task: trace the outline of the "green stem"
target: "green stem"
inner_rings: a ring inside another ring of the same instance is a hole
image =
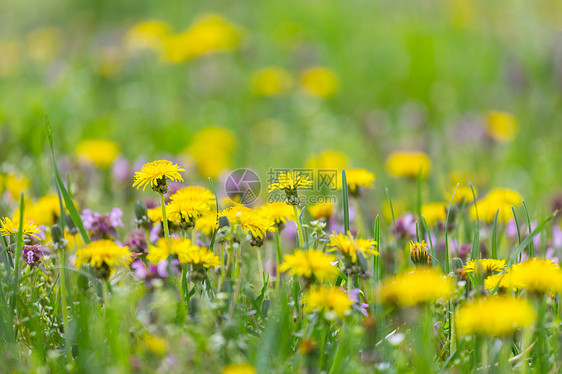
[[[300,218],[299,210],[297,206],[298,205],[293,205],[295,216],[295,218],[298,230],[298,241],[299,247],[302,251],[304,248],[304,237],[301,223]]]
[[[165,197],[163,193],[161,193],[161,199],[162,217],[162,221],[164,229],[165,238],[168,239],[169,239],[169,230],[167,217],[166,212],[165,201]]]
[[[70,332],[70,328],[68,323],[68,319],[66,287],[66,261],[65,250],[64,248],[60,250],[61,256],[61,268],[60,275],[59,284],[61,295],[62,308],[63,322],[64,331],[65,347],[67,362],[71,362],[71,353],[70,349],[71,347],[69,339]]]
[[[282,256],[282,252],[280,242],[280,236],[279,231],[276,231],[275,234],[276,251],[277,259],[277,266],[281,265],[283,259]]]

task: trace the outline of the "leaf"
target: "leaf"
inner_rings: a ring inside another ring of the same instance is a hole
[[[85,243],[88,244],[90,243],[90,239],[83,225],[82,221],[74,204],[68,191],[65,186],[63,182],[56,162],[52,132],[52,128],[47,116],[45,116],[45,124],[47,132],[48,140],[51,152],[57,185],[58,188],[64,199],[65,205],[74,223],[78,228]],[[64,211],[61,211],[61,217],[64,213]]]

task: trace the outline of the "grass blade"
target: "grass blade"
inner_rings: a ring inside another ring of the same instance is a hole
[[[65,205],[74,223],[80,231],[82,237],[86,244],[90,243],[90,239],[83,225],[82,221],[74,204],[68,191],[63,182],[57,165],[54,151],[54,147],[52,129],[49,120],[47,116],[45,116],[45,122],[46,130],[54,167],[57,185],[64,199]],[[64,211],[61,211],[61,217],[64,213]]]

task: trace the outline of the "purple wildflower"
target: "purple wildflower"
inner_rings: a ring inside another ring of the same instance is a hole
[[[151,264],[147,266],[144,262],[137,258],[131,265],[131,269],[133,270],[135,277],[146,282],[147,287],[151,287],[154,280],[160,279],[162,280],[168,278],[168,260],[163,260],[159,261],[156,265]],[[171,262],[170,266],[172,270],[175,274],[180,274],[179,264],[179,260],[175,259]]]
[[[148,247],[146,239],[146,233],[142,230],[134,230],[129,233],[127,242],[124,244],[127,246],[134,252],[138,254],[146,254]]]
[[[85,228],[89,230],[90,236],[92,240],[109,239],[115,239],[119,237],[115,227],[124,226],[121,218],[123,215],[122,211],[118,208],[113,208],[109,214],[103,215],[96,212],[93,213],[90,209],[85,209],[83,212],[81,217]]]
[[[349,291],[348,290],[348,295],[350,299],[354,304],[354,308],[360,312],[366,317],[368,317],[367,309],[369,304],[360,302],[359,297],[359,296],[362,292],[360,289],[356,288]]]
[[[22,255],[23,261],[31,267],[35,266],[43,259],[44,255],[44,251],[42,246],[38,244],[34,245],[24,245],[22,251]]]
[[[411,213],[407,213],[396,221],[396,225],[391,230],[400,238],[408,238],[413,237],[416,233],[416,222],[414,217]]]

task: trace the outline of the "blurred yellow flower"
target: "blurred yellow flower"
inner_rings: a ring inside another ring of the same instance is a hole
[[[254,93],[261,96],[274,96],[288,91],[292,85],[292,76],[288,71],[280,67],[273,66],[260,69],[254,72],[251,79],[251,86]]]
[[[274,202],[272,203],[267,203],[257,209],[263,216],[274,221],[278,228],[282,228],[286,224],[288,220],[294,221],[294,210],[290,206],[283,202]]]
[[[339,85],[338,77],[333,71],[327,68],[318,66],[310,68],[304,71],[301,76],[301,80],[302,88],[308,93],[320,97],[328,97],[332,96],[337,92]]]
[[[347,169],[346,172],[346,177],[348,189],[351,195],[355,195],[359,192],[359,187],[372,188],[375,180],[375,175],[372,173],[364,169]]]
[[[446,220],[447,208],[447,204],[443,202],[435,202],[431,203],[423,204],[421,208],[421,213],[429,227],[434,226],[438,222],[443,222]]]
[[[6,77],[11,75],[18,71],[22,65],[21,64],[21,52],[22,48],[20,42],[16,40],[11,40],[0,43],[0,56],[3,56],[0,59],[0,77]]]
[[[384,219],[388,222],[393,222],[393,213],[396,221],[406,210],[406,206],[403,200],[396,200],[392,199],[392,208],[389,200],[385,200],[383,208],[383,215]]]
[[[452,279],[443,275],[433,268],[417,268],[416,270],[399,274],[396,276],[385,280],[378,288],[377,294],[380,301],[389,304],[393,304],[399,307],[408,307],[427,302],[434,302],[441,299],[446,300],[452,296],[454,289],[454,283]]]
[[[329,287],[319,286],[310,289],[303,297],[304,311],[307,312],[312,312],[316,311],[328,318],[330,313],[334,313],[338,318],[343,318],[350,313],[353,303],[346,292],[340,288],[335,286]]]
[[[209,14],[200,17],[184,32],[177,34],[170,35],[164,39],[164,57],[165,61],[173,63],[184,62],[202,55],[233,50],[237,48],[240,43],[241,35],[240,29],[224,17],[217,14]]]
[[[349,259],[352,263],[356,263],[357,259],[357,254],[358,252],[365,256],[368,254],[378,255],[378,251],[373,248],[378,244],[375,240],[369,239],[353,238],[349,232],[347,235],[339,234],[333,232],[327,245],[330,251],[337,250]]]
[[[112,141],[100,139],[96,140],[93,139],[89,140],[84,140],[78,143],[76,150],[77,155],[82,159],[88,162],[90,162],[101,168],[106,168],[110,166],[120,153],[118,145]]]
[[[157,336],[146,334],[143,340],[145,348],[151,353],[159,355],[163,355],[167,353],[168,347],[168,343],[164,338]]]
[[[346,155],[341,152],[329,150],[316,154],[310,156],[306,163],[306,168],[319,169],[334,169],[338,170],[338,178],[340,178],[341,169],[348,167],[348,159]]]
[[[153,188],[153,189],[162,184],[162,181],[165,185],[166,178],[170,179],[173,181],[179,181],[183,182],[183,178],[179,172],[186,170],[167,160],[157,160],[143,165],[140,172],[135,172],[135,180],[132,186],[138,188],[143,187],[143,192],[148,184]]]
[[[155,264],[162,260],[166,260],[170,255],[177,255],[182,252],[192,245],[190,239],[178,238],[172,238],[168,239],[164,238],[160,238],[156,243],[156,245],[150,245],[148,251],[147,259],[150,263]]]
[[[550,292],[558,293],[562,292],[562,271],[555,263],[548,259],[540,259],[535,258],[513,265],[510,271],[510,285],[518,289],[525,289],[531,292],[545,293]]]
[[[55,57],[60,51],[62,43],[62,34],[61,30],[55,27],[47,27],[43,28],[40,28],[33,31],[26,37],[26,52],[30,58],[41,61],[48,61]]]
[[[222,374],[256,374],[256,372],[252,365],[248,364],[232,364],[228,365],[223,369]]]
[[[218,127],[205,127],[195,134],[187,151],[193,158],[201,175],[208,177],[215,178],[224,170],[230,167],[232,162],[232,154],[235,148],[235,143],[232,137],[225,130]]]
[[[50,194],[42,197],[34,203],[26,204],[24,212],[24,219],[33,221],[36,225],[45,225],[49,226],[55,224],[60,216],[61,212],[60,205],[60,201],[57,195]],[[15,215],[19,214],[17,210]]]
[[[303,251],[295,249],[293,254],[288,254],[284,255],[284,261],[279,267],[280,272],[290,271],[291,276],[301,276],[310,279],[315,279],[321,282],[328,281],[334,278],[337,273],[336,266],[332,265],[337,259],[337,257],[333,255],[328,255],[321,251],[310,249],[312,250]]]
[[[335,209],[335,204],[330,202],[321,202],[323,203],[318,203],[307,207],[311,215],[315,220],[322,219],[328,220],[334,213]]]
[[[136,24],[129,29],[125,37],[125,45],[128,50],[133,51],[148,49],[158,51],[162,48],[162,43],[165,37],[169,34],[170,26],[166,22],[155,20],[150,20],[142,22]]]
[[[26,193],[29,187],[29,182],[28,178],[11,173],[9,173],[4,175],[0,175],[0,193],[7,191],[11,199],[15,200],[19,199],[22,192]]]
[[[147,209],[147,213],[148,217],[153,223],[162,222],[163,217],[162,214],[162,208],[159,206],[149,209]],[[169,219],[168,215],[167,218],[168,219]]]
[[[459,308],[456,319],[457,325],[457,329],[460,335],[479,334],[493,336],[505,336],[514,332],[519,328],[533,325],[535,318],[535,314],[530,304],[527,300],[505,296],[493,296],[475,300],[464,305]]]
[[[452,196],[453,203],[471,202],[474,201],[474,196],[475,196],[478,197],[478,191],[474,187],[474,195],[470,186],[466,185],[460,185],[455,189],[456,185],[452,186],[450,194],[447,198],[448,198],[449,202]],[[454,196],[452,195],[454,191]]]
[[[20,222],[19,219],[15,218],[12,221],[9,217],[0,218],[0,235],[5,236],[16,235],[19,231]],[[31,221],[24,221],[22,228],[23,235],[29,235],[35,238],[39,239],[39,237],[35,235],[41,232]]]
[[[195,226],[196,230],[200,232],[204,235],[211,236],[218,227],[217,215],[216,210],[213,210],[208,213],[202,216],[196,220],[196,224]]]
[[[476,205],[471,206],[470,214],[472,219],[476,219],[477,214],[479,219],[488,222],[493,222],[497,211],[498,215],[498,221],[504,223],[510,220],[513,216],[511,207],[520,205],[522,201],[522,196],[514,190],[496,188],[491,190],[488,195],[478,201]]]
[[[421,169],[421,174],[422,178],[426,178],[431,170],[431,160],[424,152],[413,152],[401,151],[399,152],[394,152],[390,154],[386,161],[386,168],[390,175],[396,177],[406,177],[417,178]]]
[[[517,121],[515,117],[511,114],[506,112],[496,111],[490,111],[487,115],[486,133],[491,139],[502,142],[508,142],[513,140],[516,136],[519,130],[519,126]]]

